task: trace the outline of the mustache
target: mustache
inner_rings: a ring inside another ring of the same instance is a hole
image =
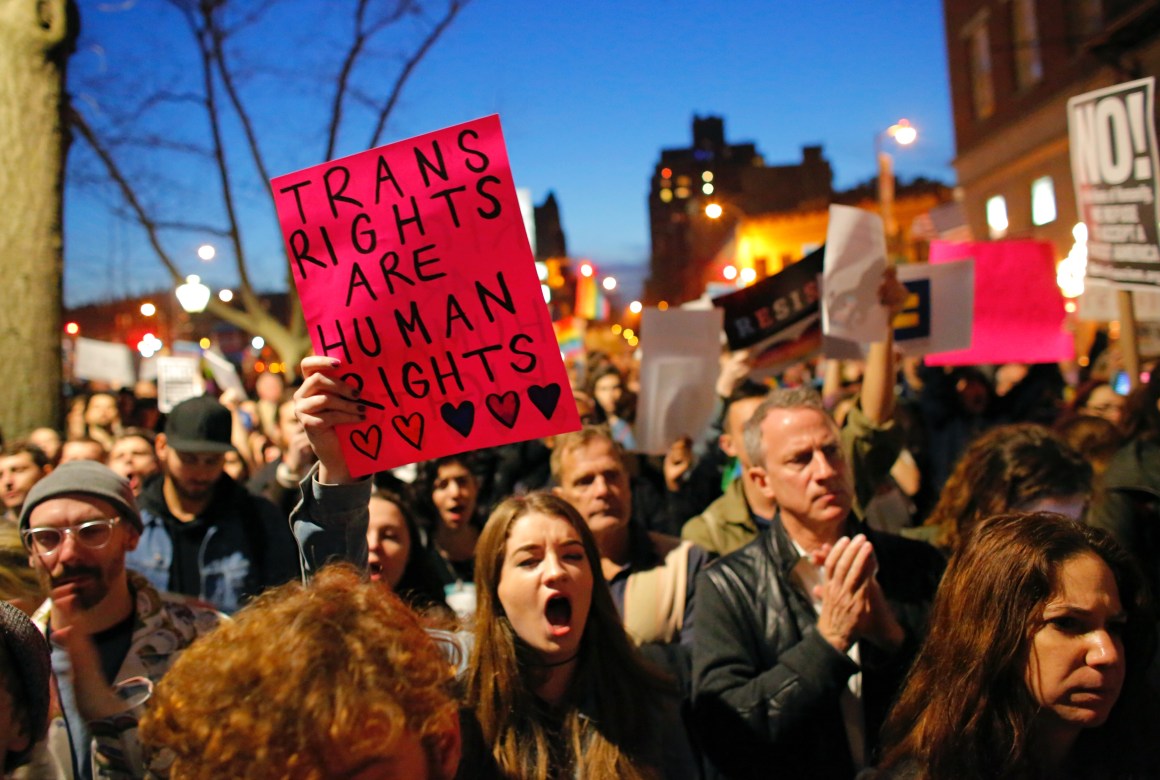
[[[59,576],[55,576],[51,578],[53,586],[58,585],[67,580],[80,577],[99,578],[101,573],[100,567],[86,566],[68,566],[63,570]]]

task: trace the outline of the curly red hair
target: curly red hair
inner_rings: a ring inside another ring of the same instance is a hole
[[[352,567],[342,565],[323,568],[307,588],[295,582],[267,592],[184,653],[158,685],[140,729],[142,741],[152,748],[167,748],[176,754],[172,778],[275,777],[309,780],[331,777],[339,761],[350,766],[390,755],[396,740],[407,732],[420,740],[431,767],[458,731],[458,718],[451,665],[416,617],[392,592],[363,581]]]

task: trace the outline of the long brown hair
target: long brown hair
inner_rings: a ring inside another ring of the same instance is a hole
[[[935,544],[948,552],[954,552],[981,518],[1015,510],[1019,506],[1044,498],[1091,494],[1093,471],[1089,463],[1057,434],[1043,426],[1031,423],[1020,423],[996,427],[979,436],[966,448],[945,485],[938,501],[924,525],[941,528]]]
[[[1003,514],[983,521],[951,560],[937,594],[929,633],[912,667],[903,690],[884,727],[884,770],[913,764],[919,778],[952,778],[1035,777],[1040,774],[1027,748],[1039,706],[1024,679],[1032,637],[1041,624],[1043,608],[1053,592],[1061,564],[1085,552],[1099,556],[1112,571],[1128,621],[1123,637],[1126,671],[1122,693],[1105,725],[1081,737],[1081,742],[1117,742],[1117,748],[1100,752],[1108,762],[1133,760],[1136,756],[1126,746],[1143,719],[1133,714],[1146,687],[1144,678],[1155,644],[1155,630],[1141,579],[1129,557],[1107,534],[1051,512]]]
[[[477,590],[476,639],[467,677],[467,702],[475,711],[485,738],[504,777],[539,780],[576,773],[580,777],[650,778],[658,776],[659,756],[649,755],[649,747],[658,740],[648,708],[669,691],[665,680],[640,658],[624,631],[609,590],[601,574],[600,558],[593,536],[573,506],[552,494],[539,492],[502,501],[489,518],[477,545],[475,579]],[[580,536],[593,577],[591,606],[581,640],[578,665],[562,710],[552,714],[533,691],[537,681],[531,653],[515,633],[498,598],[498,590],[508,537],[515,522],[533,512],[566,519]]]

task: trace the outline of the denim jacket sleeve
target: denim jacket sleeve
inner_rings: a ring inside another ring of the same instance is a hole
[[[366,533],[368,521],[368,507],[372,482],[368,479],[345,485],[327,485],[317,481],[318,464],[316,464],[300,483],[301,499],[291,514],[290,522],[298,545],[303,581],[329,561],[334,560],[346,561],[361,569],[365,568],[367,559]]]

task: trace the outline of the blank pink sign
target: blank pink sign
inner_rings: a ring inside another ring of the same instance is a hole
[[[972,346],[968,349],[927,355],[925,359],[929,365],[999,364],[1009,362],[1044,363],[1073,359],[1074,355],[1074,338],[1065,328],[1064,300],[1055,280],[1054,248],[1050,242],[1030,240],[955,242],[935,241],[930,244],[930,263],[975,258],[974,320],[972,334]]]
[[[410,462],[578,429],[580,424],[541,289],[519,207],[498,116],[490,116],[274,178],[272,185],[285,244],[316,354],[340,358],[369,410],[366,422],[342,430],[343,448],[352,474],[360,476]]]

